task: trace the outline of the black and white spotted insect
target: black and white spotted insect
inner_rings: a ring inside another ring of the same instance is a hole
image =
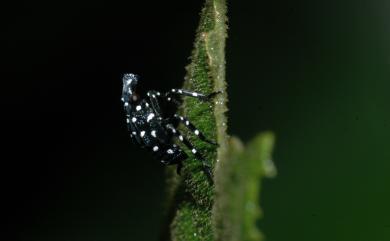
[[[177,165],[177,173],[179,174],[182,167],[182,162],[189,157],[180,146],[174,144],[174,137],[182,142],[201,163],[204,171],[211,182],[212,180],[212,174],[209,166],[203,156],[193,145],[176,127],[180,122],[203,141],[216,145],[216,143],[207,139],[187,118],[176,114],[169,116],[164,116],[168,114],[159,107],[163,104],[170,103],[181,103],[175,98],[181,96],[188,96],[196,98],[203,101],[209,100],[220,92],[216,92],[206,95],[201,93],[180,89],[174,89],[163,94],[157,91],[147,91],[147,98],[140,98],[136,91],[136,88],[139,78],[136,74],[124,74],[123,81],[122,100],[127,118],[126,119],[130,135],[134,142],[153,153],[154,157],[161,161],[165,165]]]

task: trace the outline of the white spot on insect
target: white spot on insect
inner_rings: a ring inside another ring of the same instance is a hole
[[[173,131],[171,132],[176,133],[176,130],[174,129],[171,130]]]
[[[134,135],[136,135],[136,132],[134,131],[131,133]]]
[[[194,92],[193,91],[192,96],[197,97],[198,95],[198,93]]]
[[[169,154],[173,154],[174,153],[172,149],[168,149],[167,152]]]
[[[130,123],[130,121],[127,117],[126,122],[129,123]]]
[[[199,135],[199,130],[196,130],[194,131],[195,135]]]
[[[147,117],[147,122],[148,122],[154,118],[155,116],[155,114],[154,113],[150,113]]]
[[[179,93],[181,94],[182,92],[183,91],[179,89],[178,92]]]
[[[197,152],[196,149],[192,149],[192,151],[191,149],[192,153],[196,154],[195,153]]]
[[[154,153],[155,152],[159,150],[159,147],[158,146],[154,146],[153,149]]]
[[[182,117],[179,118],[182,120],[184,120],[184,118]]]
[[[172,89],[172,92],[176,92],[176,89]]]
[[[169,97],[166,99],[169,101],[171,101],[171,98]]]
[[[121,101],[125,102],[124,101],[124,98],[122,96]]]
[[[126,102],[125,101],[124,106],[129,106],[129,104],[130,103]]]
[[[189,125],[189,121],[187,121],[184,123],[188,126]]]
[[[182,142],[183,140],[183,136],[181,135],[180,134],[179,138]]]
[[[132,120],[132,121],[134,124],[137,120],[137,118],[133,117]]]
[[[156,137],[156,132],[157,131],[153,130],[152,129],[151,134],[153,137]]]
[[[149,104],[148,103],[144,104],[147,106],[145,107],[149,107]]]
[[[142,137],[145,135],[145,131],[141,131],[140,134],[141,138]]]
[[[156,95],[154,94],[151,96],[154,98],[156,98]]]
[[[160,96],[160,92],[157,92],[157,96]]]
[[[143,108],[139,105],[137,105],[136,108],[137,111],[141,110]]]
[[[147,96],[150,96],[150,93],[148,91]]]

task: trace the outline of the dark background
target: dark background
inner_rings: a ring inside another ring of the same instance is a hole
[[[190,53],[202,1],[168,1],[160,2],[122,1],[99,1],[20,1],[1,8],[1,83],[2,156],[1,178],[2,216],[6,231],[3,235],[13,235],[3,240],[157,240],[162,217],[163,185],[163,167],[146,152],[131,144],[126,128],[120,101],[121,75],[127,71],[142,75],[141,89],[165,90],[181,85]],[[390,154],[389,150],[390,124],[389,104],[390,50],[390,3],[384,0],[348,1],[257,1],[241,0],[229,2],[229,38],[227,44],[227,78],[229,85],[229,132],[247,140],[260,130],[274,130],[278,139],[274,157],[279,173],[276,179],[266,181],[262,193],[262,205],[265,216],[260,225],[269,241],[283,241],[288,240],[315,241],[385,241],[390,240]]]

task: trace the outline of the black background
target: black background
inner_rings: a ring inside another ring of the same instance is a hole
[[[150,89],[165,90],[181,85],[199,17],[202,1],[175,1],[159,2],[123,1],[99,1],[20,1],[1,7],[1,52],[2,140],[2,217],[10,240],[157,240],[162,215],[163,187],[163,167],[146,152],[131,144],[125,125],[120,101],[121,74],[132,71],[142,76],[140,87],[143,91]],[[389,4],[385,1],[243,1],[229,2],[229,38],[227,44],[227,78],[229,85],[229,131],[247,140],[260,130],[272,129],[279,138],[274,158],[280,174],[277,178],[266,182],[262,194],[265,219],[260,223],[269,241],[294,240],[367,240],[384,241],[390,238],[388,174],[390,159],[388,148],[389,129],[389,39]]]

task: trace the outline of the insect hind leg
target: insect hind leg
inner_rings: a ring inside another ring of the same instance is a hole
[[[172,125],[168,124],[166,125],[167,129],[171,131],[173,135],[181,141],[186,147],[190,149],[193,154],[196,158],[197,160],[201,161],[203,170],[207,177],[209,182],[212,184],[213,184],[213,175],[211,169],[211,167],[206,163],[206,159],[200,154],[189,140],[181,134],[179,130],[175,129]]]
[[[200,131],[185,117],[175,114],[174,117],[177,121],[178,120],[183,123],[186,127],[187,128],[192,132],[201,140],[210,144],[215,145],[219,145],[214,141],[210,140],[206,138],[202,132]]]

